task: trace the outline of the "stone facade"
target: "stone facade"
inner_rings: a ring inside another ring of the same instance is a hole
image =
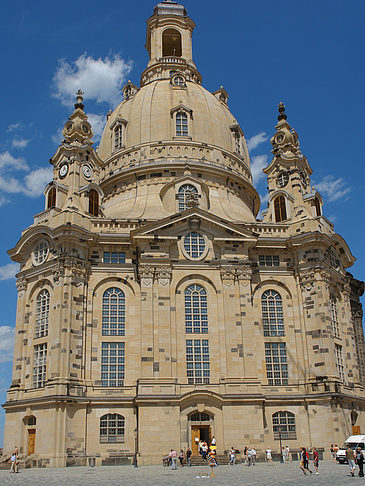
[[[262,220],[257,220],[259,197],[251,182],[250,160],[243,132],[228,108],[228,93],[222,88],[211,94],[201,86],[201,76],[192,60],[191,38],[194,24],[182,6],[167,0],[155,7],[154,15],[147,21],[147,48],[151,57],[138,89],[131,81],[123,88],[124,101],[108,116],[99,149],[93,149],[92,130],[84,110],[82,91],[78,91],[75,109],[64,127],[64,140],[51,160],[54,179],[45,189],[46,206],[8,254],[20,265],[13,377],[6,404],[5,454],[18,444],[23,455],[40,466],[86,465],[88,457],[96,457],[97,464],[130,462],[136,452],[142,464],[158,463],[170,448],[195,448],[195,438],[216,436],[219,452],[248,444],[262,450],[268,447],[279,451],[279,432],[292,449],[305,446],[327,447],[330,442],[342,443],[356,425],[365,430],[365,355],[360,298],[364,285],[346,271],[356,260],[345,242],[322,213],[323,200],[310,183],[311,168],[299,147],[298,135],[288,124],[284,106],[280,103],[278,121],[272,141],[274,159],[266,169],[270,199]]]

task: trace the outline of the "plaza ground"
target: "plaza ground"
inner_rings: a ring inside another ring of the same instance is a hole
[[[221,486],[236,486],[240,485],[259,486],[300,486],[306,484],[312,484],[319,486],[354,484],[363,484],[365,479],[357,477],[351,477],[348,466],[335,464],[326,461],[320,463],[320,475],[302,476],[297,462],[288,464],[273,463],[273,465],[259,464],[253,467],[248,467],[243,465],[229,466],[220,466],[215,469],[216,479],[210,480],[206,477],[209,473],[208,467],[179,467],[176,471],[160,466],[147,466],[136,469],[129,466],[109,466],[91,468],[86,467],[55,469],[31,469],[21,470],[19,474],[11,474],[7,471],[0,471],[0,485],[32,486],[39,485],[56,486],[68,485],[77,486],[81,485],[96,486],[104,485],[109,486],[119,485],[138,486],[187,486],[203,484],[209,482]]]

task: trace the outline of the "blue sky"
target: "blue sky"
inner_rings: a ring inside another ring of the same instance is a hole
[[[324,215],[335,223],[335,230],[344,237],[358,260],[350,270],[359,280],[365,276],[365,256],[361,258],[365,234],[363,209],[365,192],[363,140],[364,82],[363,28],[365,17],[365,3],[361,0],[307,0],[303,2],[262,0],[224,3],[216,0],[186,0],[184,4],[197,26],[194,35],[194,60],[203,76],[203,85],[212,92],[224,85],[230,96],[228,105],[240,124],[249,143],[256,187],[263,198],[266,194],[265,178],[260,171],[271,159],[269,137],[273,134],[279,100],[286,104],[288,120],[299,134],[302,149],[314,172],[312,180],[324,199]],[[120,87],[130,78],[136,85],[148,59],[145,49],[145,20],[151,15],[156,2],[148,0],[130,2],[110,0],[107,4],[91,0],[84,6],[68,4],[59,9],[54,2],[40,0],[34,2],[5,0],[2,4],[0,23],[0,43],[2,50],[0,141],[0,214],[4,231],[0,242],[0,401],[5,402],[7,388],[11,381],[11,363],[16,307],[15,267],[5,252],[15,245],[22,231],[32,223],[33,215],[44,209],[43,189],[51,177],[49,161],[61,139],[60,129],[72,110],[72,95],[80,86],[85,92],[85,109],[96,132],[100,134],[108,110],[119,104]],[[0,412],[0,444],[2,441],[3,416]]]

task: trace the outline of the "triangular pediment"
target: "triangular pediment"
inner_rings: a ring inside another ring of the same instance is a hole
[[[132,231],[131,235],[133,239],[139,239],[143,240],[171,238],[176,239],[190,229],[193,231],[197,230],[209,233],[216,240],[244,241],[253,242],[257,240],[258,235],[246,228],[235,225],[225,220],[199,208],[193,208],[152,223]]]

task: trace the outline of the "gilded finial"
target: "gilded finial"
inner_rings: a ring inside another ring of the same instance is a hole
[[[281,101],[278,105],[278,109],[279,113],[278,118],[279,121],[284,119],[285,120],[287,119],[287,115],[285,113],[285,105]]]
[[[81,108],[79,109],[83,110],[84,108],[84,104],[82,103],[83,101],[83,96],[84,92],[80,89],[76,92],[76,98],[75,109]]]

